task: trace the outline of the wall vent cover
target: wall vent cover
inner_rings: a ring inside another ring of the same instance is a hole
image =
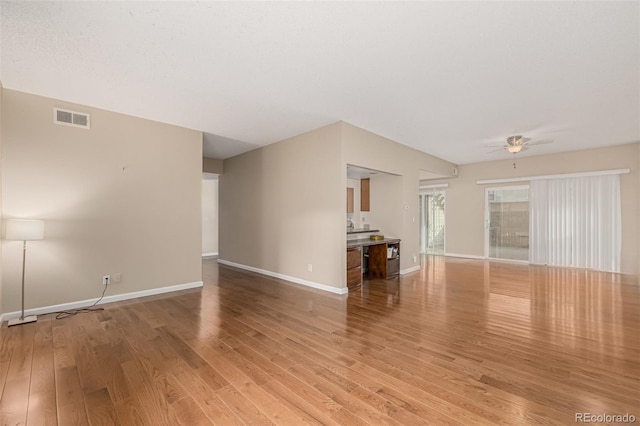
[[[66,110],[58,108],[54,108],[54,124],[60,124],[70,126],[83,128],[88,129],[90,128],[90,116],[89,114]]]

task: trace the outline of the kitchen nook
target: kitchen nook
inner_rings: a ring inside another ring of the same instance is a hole
[[[388,210],[393,210],[393,205],[383,200],[393,201],[393,193],[398,194],[393,189],[394,185],[400,185],[399,176],[361,167],[349,165],[347,169],[347,219],[346,270],[347,286],[351,288],[362,284],[363,278],[370,279],[374,278],[387,279],[398,278],[400,271],[400,239],[391,236],[395,227]],[[390,233],[385,237],[384,232]]]

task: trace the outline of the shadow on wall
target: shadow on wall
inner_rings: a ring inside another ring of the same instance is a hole
[[[259,145],[241,141],[209,133],[203,132],[203,156],[206,157],[220,159],[225,159],[253,150],[260,147]]]

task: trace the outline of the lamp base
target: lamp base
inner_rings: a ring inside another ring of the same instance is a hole
[[[27,316],[23,318],[18,318],[8,321],[8,326],[20,325],[23,324],[27,323],[36,322],[37,320],[37,316],[35,315],[30,315],[32,316]]]

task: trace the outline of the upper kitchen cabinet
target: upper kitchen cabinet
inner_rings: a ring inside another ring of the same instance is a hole
[[[347,191],[347,213],[353,213],[354,211],[354,188],[349,188],[348,186]]]
[[[361,189],[360,193],[361,199],[360,210],[364,212],[364,211],[369,212],[370,210],[370,178],[361,179],[360,184],[361,182]]]

